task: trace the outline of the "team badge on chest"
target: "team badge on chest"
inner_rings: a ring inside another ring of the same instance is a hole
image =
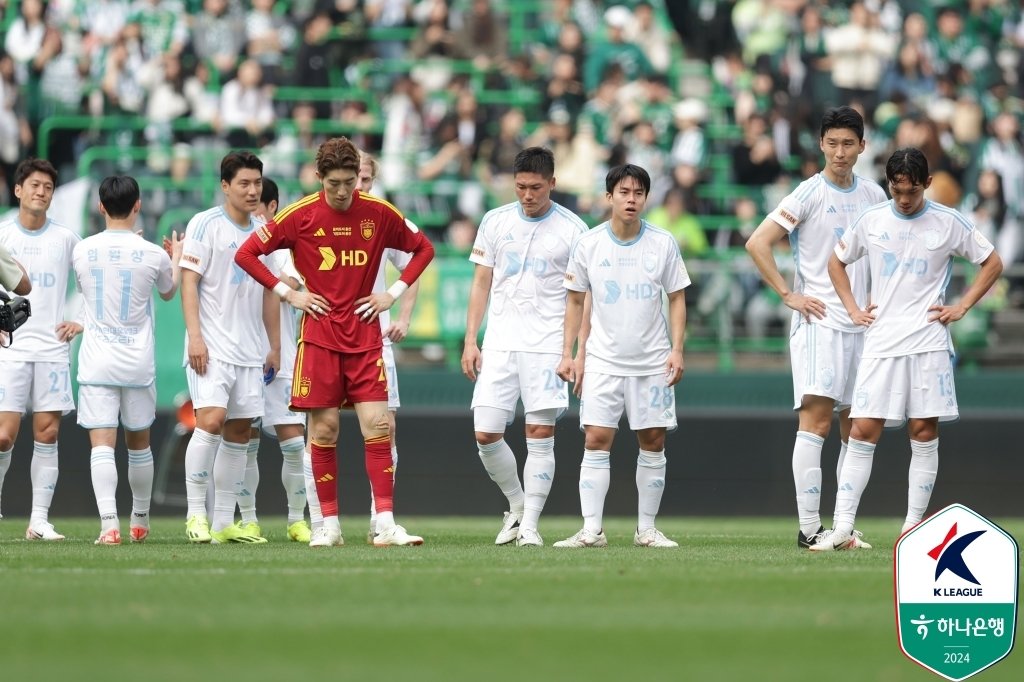
[[[375,223],[371,220],[367,219],[360,222],[360,235],[366,240],[370,240],[373,236],[375,229]]]

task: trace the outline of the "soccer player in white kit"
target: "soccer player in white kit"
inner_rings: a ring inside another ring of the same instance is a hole
[[[253,215],[258,206],[262,188],[262,162],[252,152],[230,152],[221,161],[221,187],[226,203],[199,213],[187,225],[183,247],[181,294],[186,332],[184,361],[189,391],[196,414],[196,426],[186,450],[187,539],[194,543],[262,543],[267,541],[234,523],[234,511],[245,473],[251,420],[263,415],[264,333],[264,289],[233,262],[236,250],[252,232],[265,228],[265,221]],[[216,488],[212,524],[207,516],[206,497],[211,474]],[[272,346],[275,340],[267,322]]]
[[[677,242],[670,233],[641,219],[651,184],[649,173],[633,163],[612,168],[606,176],[606,195],[611,208],[611,219],[582,235],[574,242],[564,281],[569,294],[564,317],[564,342],[557,373],[561,379],[582,383],[580,421],[585,433],[585,448],[580,471],[579,488],[584,527],[570,538],[554,543],[555,547],[583,548],[608,546],[602,526],[604,504],[610,481],[610,450],[623,410],[640,446],[635,478],[639,496],[637,528],[633,539],[636,546],[663,548],[679,546],[654,526],[664,490],[666,466],[665,439],[667,430],[676,428],[675,388],[684,371],[683,350],[686,315],[684,289],[691,284]],[[585,292],[591,292],[590,333],[580,335],[585,309]],[[573,362],[572,350],[578,336],[581,342],[577,354],[584,354],[583,366]],[[663,313],[663,298],[668,295],[668,324]]]
[[[573,240],[588,230],[584,222],[550,198],[556,184],[552,151],[534,146],[519,152],[513,163],[513,180],[517,201],[489,211],[482,219],[470,258],[476,265],[469,301],[462,370],[475,384],[472,402],[477,449],[485,470],[507,499],[509,506],[494,544],[544,545],[537,526],[555,474],[554,429],[556,420],[568,407],[567,384],[556,373],[562,347],[562,326],[566,297],[563,281]],[[515,456],[503,437],[507,425],[512,422],[521,397],[525,414],[526,458],[521,483]],[[482,351],[476,343],[486,307],[488,319]]]
[[[74,409],[70,378],[69,341],[82,331],[81,324],[63,319],[73,249],[79,241],[78,235],[47,217],[58,175],[51,163],[41,159],[26,159],[15,170],[14,191],[21,204],[16,217],[0,222],[0,243],[29,273],[32,289],[28,296],[33,314],[18,331],[10,347],[0,348],[0,488],[8,468],[23,416],[31,404],[34,442],[31,466],[32,507],[25,539],[55,541],[65,539],[48,520],[49,509],[58,478],[58,435],[61,417]]]
[[[887,199],[879,184],[852,172],[858,157],[865,147],[863,118],[857,111],[847,106],[828,109],[821,120],[819,146],[825,158],[824,170],[799,184],[764,220],[747,241],[746,248],[764,280],[793,311],[790,336],[790,349],[795,405],[799,421],[792,457],[799,526],[796,545],[804,549],[815,543],[822,528],[819,510],[822,485],[821,452],[832,426],[834,410],[839,409],[841,447],[836,471],[838,478],[846,452],[850,427],[849,412],[864,328],[854,323],[846,312],[828,276],[827,263],[840,236],[863,210]],[[775,261],[772,248],[788,235],[796,270],[792,289],[788,286]],[[865,305],[867,295],[867,267],[851,268],[852,291],[859,305]],[[871,548],[856,532],[854,545],[863,548]]]
[[[174,232],[170,238],[173,259],[163,249],[136,234],[136,222],[141,206],[139,185],[129,176],[105,177],[99,186],[100,209],[107,229],[78,243],[73,252],[73,265],[78,289],[82,292],[84,324],[78,364],[78,424],[89,431],[91,476],[101,522],[101,532],[95,544],[121,545],[121,534],[115,499],[118,480],[115,458],[118,423],[124,427],[128,458],[128,477],[133,499],[129,531],[131,542],[142,542],[149,535],[154,462],[150,445],[150,427],[155,418],[155,339],[152,293],[155,288],[165,302],[173,298],[179,285],[182,242]]]
[[[277,439],[282,455],[281,479],[286,495],[288,510],[286,534],[291,542],[309,543],[312,531],[305,521],[306,483],[303,472],[306,415],[289,410],[289,403],[296,350],[297,330],[295,309],[288,304],[266,296],[263,303],[273,308],[263,312],[266,319],[278,316],[280,345],[268,350],[276,356],[266,364],[280,368],[264,377],[264,413],[262,419],[255,422],[250,434],[247,452],[247,460],[242,489],[238,499],[242,527],[249,535],[262,536],[256,515],[256,494],[260,478],[257,458],[260,442],[260,428]],[[293,288],[298,289],[301,278],[294,268],[289,251],[282,248],[264,259],[269,269],[280,279]],[[264,177],[259,205],[256,214],[265,220],[272,219],[279,205],[279,188],[273,180]],[[269,345],[269,338],[263,339]]]
[[[902,533],[920,522],[927,509],[938,469],[938,423],[958,419],[952,364],[952,344],[948,325],[958,320],[983,297],[1002,272],[1002,262],[989,241],[958,211],[925,199],[924,193],[931,183],[926,156],[915,147],[898,149],[887,161],[886,175],[892,200],[873,207],[861,215],[836,246],[827,270],[851,319],[866,328],[863,351],[854,389],[849,446],[840,476],[833,528],[823,532],[811,551],[831,551],[849,549],[858,503],[869,479],[875,448],[884,426],[898,426],[907,421],[912,455],[908,475],[908,510]],[[954,255],[981,266],[971,284],[956,303],[948,304],[946,297]],[[845,266],[867,257],[871,280],[870,306],[860,308],[853,294]]]

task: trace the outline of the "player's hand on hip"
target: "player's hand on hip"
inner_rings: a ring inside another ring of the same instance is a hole
[[[205,375],[208,364],[208,349],[203,338],[195,339],[189,338],[188,351],[189,365],[197,374],[201,376]]]
[[[809,323],[812,316],[818,319],[823,319],[826,314],[826,309],[824,301],[792,291],[783,298],[783,302],[792,309],[802,314]]]
[[[966,308],[959,304],[943,306],[938,305],[930,307],[928,311],[935,314],[929,316],[929,322],[939,322],[944,325],[947,325],[963,318],[967,312]]]
[[[875,321],[876,317],[873,311],[877,308],[877,304],[869,304],[865,309],[853,311],[850,315],[851,319],[857,326],[870,326]]]
[[[282,299],[288,303],[293,307],[314,318],[318,320],[321,315],[328,315],[330,312],[330,307],[326,299],[321,295],[306,291],[301,291],[290,289]]]
[[[370,322],[376,319],[380,313],[390,309],[395,300],[393,296],[386,292],[379,292],[360,298],[355,301],[356,308],[354,314],[360,317],[361,321]]]
[[[476,380],[478,374],[482,367],[482,358],[479,347],[474,344],[467,344],[464,348],[461,363],[463,374],[472,381]]]
[[[55,329],[57,338],[62,342],[69,342],[76,336],[82,333],[83,329],[82,325],[74,322],[64,321],[57,325]]]

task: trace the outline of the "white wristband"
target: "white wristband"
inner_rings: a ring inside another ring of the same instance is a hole
[[[285,282],[279,281],[273,288],[273,292],[281,298],[283,299],[286,295],[291,289]]]
[[[404,282],[400,280],[398,280],[391,285],[388,289],[387,292],[396,300],[408,289],[408,285]]]

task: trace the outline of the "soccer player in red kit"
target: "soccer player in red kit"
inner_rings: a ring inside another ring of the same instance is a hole
[[[310,546],[343,545],[338,513],[337,464],[336,451],[340,406],[354,406],[364,440],[366,468],[378,514],[374,545],[419,545],[424,541],[395,524],[393,514],[394,473],[388,428],[387,387],[378,314],[390,308],[433,259],[434,248],[422,233],[408,225],[400,212],[387,202],[355,190],[361,161],[358,149],[344,136],[326,141],[317,149],[316,168],[323,191],[307,196],[281,210],[272,222],[255,232],[237,251],[235,263],[302,313],[290,408],[309,412],[313,474],[324,517],[323,527],[314,532]],[[295,291],[280,281],[257,258],[281,248],[291,249],[295,266],[305,281],[307,292]],[[385,292],[371,291],[386,247],[414,254],[400,279]]]

